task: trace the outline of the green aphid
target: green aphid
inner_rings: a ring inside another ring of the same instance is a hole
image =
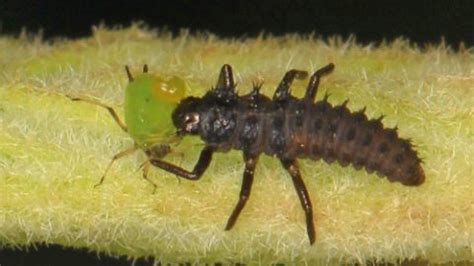
[[[128,67],[125,67],[129,81],[125,93],[124,106],[125,124],[119,117],[113,108],[96,100],[67,96],[74,101],[82,101],[97,105],[106,108],[120,127],[131,136],[134,141],[134,145],[114,155],[112,159],[108,165],[97,186],[102,184],[109,169],[115,161],[132,153],[138,149],[144,150],[148,158],[141,166],[143,169],[143,177],[156,188],[156,184],[147,177],[150,165],[149,160],[162,158],[170,152],[170,147],[168,144],[176,141],[176,133],[171,118],[171,114],[179,102],[185,95],[188,86],[185,80],[176,76],[171,76],[167,77],[149,74],[147,65],[144,65],[142,74],[133,77]]]

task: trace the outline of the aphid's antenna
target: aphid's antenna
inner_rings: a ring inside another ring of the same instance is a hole
[[[134,79],[132,75],[128,66],[127,64],[125,67],[125,68],[128,78],[130,82],[134,81]]]
[[[143,73],[148,73],[148,68],[147,64],[144,64],[143,69]]]

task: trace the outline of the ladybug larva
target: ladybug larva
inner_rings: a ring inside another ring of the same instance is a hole
[[[399,137],[396,129],[384,128],[380,118],[369,120],[363,111],[351,112],[346,106],[347,101],[338,106],[333,106],[327,101],[327,97],[320,101],[315,101],[320,78],[333,71],[335,65],[329,64],[314,73],[311,77],[303,99],[298,99],[290,94],[290,87],[294,79],[301,79],[307,77],[307,72],[299,70],[290,70],[284,76],[271,99],[259,93],[261,84],[254,84],[253,91],[240,97],[236,92],[231,66],[223,65],[216,86],[201,97],[190,96],[181,100],[171,114],[173,124],[179,136],[190,135],[198,135],[205,145],[193,170],[188,171],[180,167],[164,161],[159,157],[150,157],[151,164],[175,175],[191,180],[198,180],[209,166],[214,152],[224,152],[234,149],[242,151],[245,165],[241,190],[238,201],[224,228],[230,231],[249,198],[258,159],[262,153],[278,158],[291,177],[306,217],[307,232],[311,245],[315,240],[312,204],[298,167],[297,158],[322,159],[329,163],[337,161],[344,166],[352,164],[355,169],[365,168],[370,174],[374,171],[392,181],[396,181],[408,186],[416,186],[422,184],[425,178],[419,157],[408,140]]]

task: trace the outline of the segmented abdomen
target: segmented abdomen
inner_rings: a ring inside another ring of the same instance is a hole
[[[314,103],[307,104],[303,101],[296,101],[289,105],[284,112],[284,117],[274,118],[278,120],[284,119],[283,135],[286,142],[284,149],[275,151],[281,156],[289,158],[309,158],[314,160],[321,159],[329,163],[337,160],[343,167],[351,164],[357,169],[364,167],[369,173],[376,172],[381,176],[385,176],[391,181],[398,181],[405,185],[420,185],[424,180],[424,173],[420,165],[421,161],[412,147],[409,141],[398,137],[396,129],[384,128],[380,118],[368,120],[363,110],[351,113],[344,104],[334,107],[325,100]],[[270,138],[268,144],[273,145]]]
[[[202,130],[201,136],[208,144],[213,145],[224,151],[232,148],[244,151],[248,155],[256,155],[263,153],[271,156],[275,155],[280,158],[307,158],[315,160],[322,159],[328,163],[338,161],[343,167],[352,164],[355,169],[365,168],[368,173],[375,172],[381,176],[385,176],[391,181],[398,181],[405,185],[419,185],[424,182],[424,173],[420,165],[421,161],[409,141],[398,137],[396,129],[384,128],[380,118],[369,120],[363,110],[352,113],[345,105],[333,106],[327,102],[326,98],[315,103],[293,98],[287,100],[283,102],[273,101],[263,95],[255,93],[240,97],[235,107],[230,109],[222,107],[211,107],[202,113]]]
[[[398,181],[405,185],[420,185],[424,180],[424,173],[420,165],[421,161],[412,147],[409,141],[398,137],[396,129],[384,128],[380,118],[369,120],[363,111],[351,113],[344,104],[334,107],[325,100],[314,103],[307,103],[301,100],[295,100],[285,103],[285,106],[278,107],[278,103],[270,103],[269,98],[266,107],[259,110],[247,109],[239,111],[238,125],[233,135],[232,146],[250,154],[258,154],[263,152],[270,156],[275,155],[281,158],[307,158],[315,160],[322,159],[329,164],[337,160],[343,167],[352,164],[355,169],[365,168],[368,173],[377,172],[380,176],[385,176],[391,181]]]

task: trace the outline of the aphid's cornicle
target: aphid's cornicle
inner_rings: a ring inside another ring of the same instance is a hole
[[[223,152],[233,149],[242,150],[245,164],[242,186],[238,202],[229,218],[225,229],[230,231],[249,198],[256,164],[261,153],[278,157],[285,169],[289,172],[306,216],[307,232],[311,245],[315,240],[315,234],[311,201],[298,169],[297,158],[324,159],[328,164],[336,160],[343,166],[352,164],[357,170],[364,166],[369,173],[375,171],[380,175],[387,176],[390,181],[398,181],[405,185],[415,186],[424,183],[424,173],[420,165],[421,161],[408,140],[399,138],[395,129],[384,129],[380,119],[368,120],[363,110],[352,114],[346,107],[347,102],[335,107],[328,103],[327,99],[314,103],[320,78],[333,70],[334,65],[330,64],[313,73],[303,99],[298,99],[290,95],[290,85],[295,78],[306,78],[307,72],[298,70],[289,70],[279,85],[272,100],[258,92],[262,84],[255,84],[252,93],[239,97],[235,92],[232,70],[229,65],[223,65],[216,86],[202,97],[188,97],[182,100],[174,111],[172,119],[179,135],[199,135],[206,144],[193,170],[188,171],[157,158],[149,159],[152,164],[167,171],[190,180],[198,180],[210,164],[213,152]]]

